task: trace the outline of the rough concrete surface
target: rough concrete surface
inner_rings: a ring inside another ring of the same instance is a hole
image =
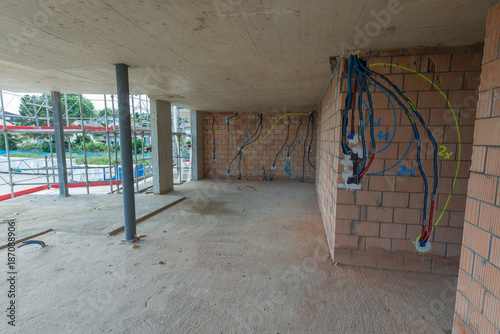
[[[38,195],[27,195],[8,200],[8,202],[3,202],[0,208],[0,221],[7,219],[16,219],[17,239],[23,238],[50,229],[61,231],[79,233],[101,234],[106,235],[123,225],[123,200],[121,195],[94,194],[90,196],[86,195],[72,195],[68,197],[61,197],[57,195]],[[151,194],[140,194],[135,196],[136,205],[136,218],[139,219],[183,198],[179,196],[169,195],[155,196]],[[6,243],[7,230],[0,231],[0,246]]]
[[[450,333],[457,279],[436,275],[389,271],[335,265],[330,261],[313,184],[293,182],[254,182],[198,181],[177,187],[173,194],[190,198],[138,225],[138,233],[148,235],[134,248],[120,244],[120,236],[106,237],[53,232],[40,237],[49,247],[27,246],[16,250],[18,271],[17,324],[15,329],[7,327],[5,317],[0,321],[0,332],[5,333],[252,333],[272,334],[301,333]],[[1,292],[1,306],[7,305],[6,293]],[[0,257],[7,258],[7,250],[0,250]]]

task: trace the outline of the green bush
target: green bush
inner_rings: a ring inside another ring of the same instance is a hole
[[[17,138],[13,137],[13,136],[8,134],[7,137],[8,138],[9,150],[17,150],[18,144],[20,140]],[[5,139],[3,134],[0,134],[0,150],[5,150]]]
[[[36,143],[30,142],[22,142],[17,145],[17,150],[21,151],[30,152],[37,152],[41,151],[41,145]]]

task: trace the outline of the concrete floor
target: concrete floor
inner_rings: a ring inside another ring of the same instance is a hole
[[[51,230],[58,232],[68,232],[109,236],[115,231],[123,226],[124,217],[123,208],[123,199],[121,194],[110,195],[104,194],[93,194],[89,196],[85,194],[78,194],[60,198],[58,189],[51,189],[40,194],[26,195],[7,200],[0,208],[0,219],[16,219],[16,235],[17,239],[28,237],[44,231]],[[146,217],[155,212],[179,202],[185,197],[169,195],[156,196],[152,194],[135,194],[136,220],[141,221]],[[6,230],[0,232],[0,247],[6,243]]]
[[[138,225],[138,233],[147,234],[137,248],[119,244],[121,236],[107,237],[61,233],[49,233],[40,238],[50,246],[43,249],[33,246],[27,246],[16,250],[18,262],[18,325],[15,330],[20,333],[259,333],[265,334],[306,333],[451,333],[452,318],[457,279],[444,276],[379,270],[335,265],[330,261],[313,184],[293,182],[252,182],[200,181],[177,186],[173,195],[188,196],[186,200]],[[17,332],[7,327],[5,318],[0,324],[0,333]],[[1,293],[2,305],[6,305],[6,293]],[[0,257],[5,258],[8,252],[1,250]]]

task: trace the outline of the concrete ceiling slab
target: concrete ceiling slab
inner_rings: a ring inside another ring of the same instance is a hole
[[[250,0],[203,0],[197,1],[175,0],[166,1],[154,0],[133,1],[107,0],[41,0],[29,1],[3,0],[0,19],[0,88],[19,92],[46,92],[52,90],[75,93],[115,93],[114,63],[129,64],[131,93],[159,96],[179,106],[196,110],[237,111],[307,110],[316,106],[323,93],[330,75],[329,57],[340,55],[344,50],[405,48],[414,46],[465,44],[483,41],[488,0]]]

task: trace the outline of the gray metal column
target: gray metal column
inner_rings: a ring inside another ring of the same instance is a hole
[[[192,137],[191,144],[191,156],[192,180],[200,180],[204,178],[204,156],[203,152],[204,148],[203,141],[204,143],[203,136],[204,135],[203,128],[203,116],[202,112],[198,111],[190,111],[191,125],[191,133]]]
[[[125,238],[123,242],[133,243],[136,239],[136,216],[135,209],[134,186],[133,172],[131,120],[130,112],[129,93],[128,66],[124,64],[115,64],[116,72],[117,92],[118,102],[119,122],[120,144],[122,170],[123,192],[124,216]]]
[[[63,113],[61,103],[61,96],[60,92],[52,92],[52,108],[53,112],[54,132],[58,169],[58,179],[60,194],[60,196],[66,197],[69,196],[68,187],[67,169],[66,165],[65,146],[64,128],[63,119]]]
[[[152,159],[153,175],[153,188],[154,194],[163,194],[173,190],[173,163],[172,140],[171,107],[169,102],[154,99],[150,99],[150,106],[151,132]]]

